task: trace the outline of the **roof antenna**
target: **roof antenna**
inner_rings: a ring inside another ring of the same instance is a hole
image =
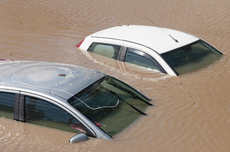
[[[178,40],[176,39],[164,30],[152,21],[148,18],[145,16],[146,20],[147,19],[152,23],[159,28],[168,35],[176,42],[178,43]]]

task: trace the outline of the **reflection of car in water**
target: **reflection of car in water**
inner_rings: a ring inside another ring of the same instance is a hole
[[[2,61],[0,64],[0,70],[2,71],[0,75],[0,117],[10,118],[19,121],[25,122],[72,132],[86,134],[83,136],[78,136],[73,139],[84,140],[81,138],[89,136],[93,137],[107,139],[112,139],[112,137],[120,132],[136,120],[141,115],[147,115],[143,112],[148,105],[152,105],[149,98],[132,87],[115,78],[95,70],[90,69],[77,66],[63,64],[39,62],[21,61]]]
[[[121,61],[137,65],[148,68],[155,69],[163,73],[167,73],[171,75],[178,75],[188,73],[197,70],[210,64],[214,62],[219,59],[222,53],[204,41],[194,36],[181,32],[174,30],[156,27],[148,26],[131,25],[127,26],[119,26],[103,30],[88,36],[76,46],[83,51],[86,51],[92,52],[111,58]]]

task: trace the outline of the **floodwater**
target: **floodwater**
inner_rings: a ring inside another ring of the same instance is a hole
[[[58,62],[78,65],[95,69],[107,73],[120,79],[140,90],[152,99],[153,107],[148,107],[146,112],[149,116],[142,116],[129,127],[114,137],[114,140],[105,140],[92,138],[88,141],[76,144],[68,144],[69,139],[75,134],[14,121],[4,118],[0,118],[0,152],[18,151],[59,151],[63,152],[68,151],[136,151],[173,152],[198,151],[227,152],[230,148],[230,56],[230,0],[224,0],[142,0],[90,0],[0,0],[0,48],[1,54],[0,58],[16,60],[31,60],[51,62]],[[225,54],[222,58],[213,64],[198,71],[176,77],[154,72],[147,72],[132,66],[124,68],[123,63],[112,61],[99,56],[92,57],[77,49],[76,45],[86,36],[99,30],[114,26],[128,24],[154,25],[144,17],[146,16],[159,26],[178,30],[193,34],[206,40]]]

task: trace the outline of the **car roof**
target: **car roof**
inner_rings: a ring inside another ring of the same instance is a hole
[[[71,65],[58,63],[40,62],[32,61],[0,61],[0,88],[10,88],[14,90],[19,90],[17,91],[23,90],[29,92],[36,92],[37,94],[47,92],[52,96],[56,96],[68,99],[101,78],[105,76],[105,74],[95,70],[82,67],[78,66]]]
[[[183,46],[198,40],[200,39],[196,37],[186,33],[170,29],[151,26],[137,25],[124,25],[122,26],[118,26],[106,29],[95,33],[90,35],[89,37],[94,37],[112,39],[116,39],[140,44],[150,48],[154,50],[158,53],[161,54]],[[178,42],[174,41],[175,38]]]

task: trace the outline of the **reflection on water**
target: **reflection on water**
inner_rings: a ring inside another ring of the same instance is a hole
[[[6,0],[0,2],[0,20],[1,58],[16,60],[31,60],[53,62],[59,62],[78,65],[95,69],[116,77],[124,81],[140,90],[152,99],[153,107],[148,107],[146,112],[149,116],[142,116],[130,126],[119,134],[115,136],[115,140],[103,140],[91,138],[88,141],[77,144],[69,144],[68,141],[74,134],[62,131],[19,122],[0,117],[0,151],[6,151],[127,151],[174,151],[178,152],[191,151],[229,151],[230,133],[230,96],[229,92],[230,84],[229,76],[230,76],[229,44],[230,36],[229,32],[230,14],[230,1],[226,0],[217,1],[213,0],[208,1],[202,0],[189,1],[175,0],[176,1],[156,0],[130,1],[131,0],[105,1],[79,1],[75,0],[63,1],[59,0],[53,1],[40,0],[40,1]],[[145,15],[155,23],[162,27],[179,30],[196,35],[206,40],[216,47],[225,54],[220,60],[200,70],[177,77],[167,76],[145,69],[139,69],[130,65],[117,62],[108,61],[95,57],[89,58],[76,48],[77,44],[88,35],[95,32],[106,28],[124,24],[136,24],[153,25],[149,21],[145,19]]]

